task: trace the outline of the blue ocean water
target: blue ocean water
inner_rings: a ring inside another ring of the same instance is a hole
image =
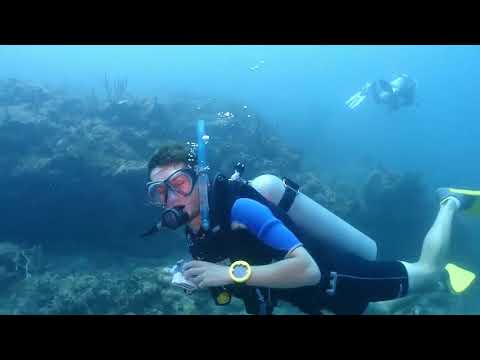
[[[107,72],[110,76],[128,79],[129,91],[139,96],[156,96],[167,99],[174,94],[188,94],[220,98],[246,105],[262,114],[264,119],[277,126],[285,141],[302,152],[304,164],[332,177],[337,176],[350,179],[351,183],[356,183],[363,162],[379,163],[395,171],[419,171],[430,191],[439,186],[470,187],[480,189],[480,177],[476,157],[480,152],[480,114],[477,85],[480,81],[480,47],[427,45],[403,46],[262,46],[206,45],[188,46],[93,46],[0,46],[0,66],[3,78],[12,78],[67,89],[70,95],[87,95],[93,89],[100,94],[104,91],[104,77]],[[353,111],[345,107],[345,101],[356,92],[368,81],[383,79],[389,81],[403,73],[408,74],[417,81],[417,104],[392,113],[368,100]],[[480,230],[478,223],[473,220],[469,227],[473,231]],[[480,255],[478,244],[471,244],[472,252]]]
[[[478,172],[472,157],[479,152],[478,139],[480,132],[477,83],[480,79],[480,46],[381,46],[233,46],[202,46],[78,46],[0,46],[0,60],[3,76],[66,87],[71,93],[89,93],[93,87],[101,94],[105,74],[127,78],[130,91],[139,95],[168,96],[173,93],[195,94],[230,99],[247,104],[264,114],[266,119],[276,123],[291,143],[304,149],[315,165],[317,159],[323,159],[316,164],[340,171],[360,157],[371,157],[400,170],[417,170],[424,173],[433,186],[444,184],[462,186],[480,186]],[[402,73],[407,73],[417,81],[418,105],[392,114],[371,104],[364,104],[355,111],[349,111],[343,103],[367,81],[379,79],[390,80]],[[249,70],[256,65],[260,65],[257,71]]]

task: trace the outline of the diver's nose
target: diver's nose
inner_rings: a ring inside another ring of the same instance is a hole
[[[179,204],[177,204],[178,197],[175,192],[174,193],[173,191],[168,194],[166,206],[169,207],[173,207]]]

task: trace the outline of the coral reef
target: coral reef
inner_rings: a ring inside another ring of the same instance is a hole
[[[322,180],[312,172],[302,172],[297,174],[292,178],[299,184],[301,184],[301,191],[334,213],[338,216],[348,221],[352,217],[359,207],[358,197],[353,187],[338,181],[327,183]]]
[[[300,185],[303,192],[378,241],[381,255],[387,258],[408,258],[418,254],[424,236],[434,215],[419,174],[395,174],[383,168],[375,169],[362,189],[339,181],[326,181],[315,172],[302,169],[301,154],[282,142],[273,126],[249,106],[206,97],[179,96],[166,103],[160,103],[157,98],[135,98],[127,93],[127,80],[110,81],[106,76],[104,100],[95,94],[95,90],[83,98],[68,97],[63,93],[13,79],[0,82],[0,166],[2,170],[0,184],[10,190],[0,192],[0,225],[3,239],[17,239],[11,243],[0,243],[0,290],[5,294],[0,301],[0,309],[5,313],[81,314],[239,314],[244,312],[241,302],[234,301],[230,307],[216,307],[205,292],[186,296],[182,291],[171,287],[168,279],[161,276],[160,266],[139,266],[126,270],[97,270],[88,266],[82,270],[69,271],[47,267],[43,253],[67,254],[90,253],[101,250],[165,260],[167,254],[185,251],[185,241],[182,235],[163,232],[153,240],[139,240],[139,235],[156,220],[157,210],[146,206],[143,184],[147,180],[146,163],[158,146],[175,141],[187,142],[196,139],[196,120],[204,118],[210,139],[208,158],[212,170],[230,175],[236,162],[241,161],[246,164],[245,178],[251,178],[263,173],[290,177]],[[439,297],[433,296],[418,305],[422,310],[401,310],[407,312],[431,311]],[[275,313],[301,313],[284,303]],[[446,301],[435,309],[445,309],[452,305]]]
[[[41,245],[34,245],[31,249],[23,248],[14,243],[8,242],[0,242],[0,290],[8,287],[18,281],[24,279],[28,279],[32,277],[32,275],[40,273],[45,267],[42,248]]]
[[[369,315],[452,315],[465,313],[463,302],[463,296],[455,295],[443,289],[423,294],[420,296],[413,296],[393,301],[380,302],[371,304],[365,313]]]
[[[407,216],[411,215],[412,211],[404,211],[411,207],[417,208],[423,206],[425,200],[423,196],[425,190],[421,181],[421,175],[416,173],[408,173],[402,174],[394,173],[382,167],[373,170],[366,182],[363,193],[365,202],[369,213],[373,216],[381,216],[387,214],[392,218],[392,221],[397,221],[399,215],[402,220]],[[396,206],[392,208],[392,203]]]
[[[52,94],[47,89],[41,86],[30,84],[14,79],[9,79],[5,81],[0,81],[0,105],[18,105],[24,103],[28,103],[33,111],[37,111],[40,106],[45,102],[52,98]]]
[[[103,270],[95,269],[88,260],[83,264],[77,258],[77,269],[60,268],[37,273],[27,278],[18,278],[8,292],[3,289],[0,304],[0,314],[85,315],[203,315],[246,315],[242,301],[235,299],[227,306],[216,306],[207,291],[197,291],[190,295],[170,284],[171,278],[163,269],[165,264],[161,266],[142,265],[134,262],[127,268],[118,266]],[[372,304],[366,313],[372,315],[379,314],[404,315],[455,314],[464,312],[461,297],[452,295],[444,291],[436,291],[395,307],[389,312],[383,303]],[[281,301],[274,311],[274,315],[303,315],[301,311],[287,303]],[[55,264],[55,258],[49,261]],[[76,262],[72,258],[69,262]]]
[[[287,175],[299,169],[299,155],[284,145],[261,116],[246,106],[208,98],[177,97],[167,104],[160,104],[157,98],[135,98],[127,94],[127,84],[125,80],[111,81],[107,78],[105,84],[107,96],[103,101],[93,92],[84,98],[73,98],[59,92],[44,90],[40,87],[14,80],[0,83],[0,115],[0,140],[3,150],[0,156],[3,176],[0,182],[14,191],[0,193],[0,209],[6,215],[0,220],[5,236],[21,238],[25,241],[42,240],[46,248],[67,251],[91,246],[132,251],[132,240],[150,224],[146,219],[154,221],[153,210],[146,206],[143,184],[146,180],[146,161],[159,145],[175,141],[191,141],[196,138],[196,122],[200,117],[205,119],[212,146],[209,146],[209,161],[213,172],[220,171],[230,175],[236,162],[243,161],[247,166],[246,177],[265,172]],[[161,251],[161,246],[154,242],[139,244],[135,249],[154,255]],[[31,108],[32,94],[41,93],[38,110]],[[35,177],[35,185],[28,179]],[[82,229],[72,233],[71,229]]]
[[[199,291],[187,296],[181,289],[173,287],[170,283],[171,279],[169,275],[165,274],[162,266],[138,266],[132,269],[112,268],[108,270],[94,270],[91,264],[87,263],[83,270],[69,271],[62,268],[35,274],[25,279],[18,280],[4,296],[0,306],[0,312],[4,313],[27,314],[68,314],[72,315],[93,314],[129,314],[162,315],[181,314],[185,315],[206,314],[244,314],[241,302],[235,299],[228,307],[215,306],[207,291]]]
[[[359,200],[357,211],[351,220],[353,224],[376,240],[379,245],[379,251],[382,257],[394,259],[416,260],[418,256],[425,236],[433,221],[437,208],[432,206],[432,200],[427,194],[426,187],[423,183],[421,175],[417,173],[395,173],[380,166],[372,171],[363,188],[363,196]]]

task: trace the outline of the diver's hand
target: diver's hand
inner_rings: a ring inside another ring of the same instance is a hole
[[[202,261],[194,261],[187,262],[183,267],[183,274],[186,279],[194,283],[200,288],[214,287],[227,285],[233,283],[229,275],[229,266],[219,265],[214,263]]]

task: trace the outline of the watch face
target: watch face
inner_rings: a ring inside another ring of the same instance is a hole
[[[238,278],[240,278],[244,277],[247,273],[247,269],[245,266],[241,265],[238,265],[234,267],[233,272],[234,276]]]

